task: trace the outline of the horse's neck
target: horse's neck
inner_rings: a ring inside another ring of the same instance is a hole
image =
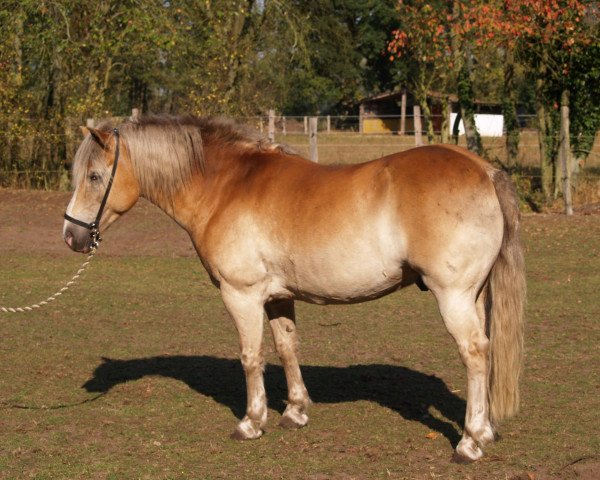
[[[142,191],[142,195],[167,214],[193,237],[202,236],[205,226],[213,212],[217,210],[223,198],[222,192],[230,185],[238,180],[243,173],[236,163],[240,153],[223,149],[216,150],[206,147],[204,152],[205,162],[204,171],[195,173],[187,184],[182,186],[173,196],[158,194],[149,195]]]

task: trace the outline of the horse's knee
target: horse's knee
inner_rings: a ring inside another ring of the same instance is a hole
[[[264,367],[264,358],[261,353],[242,351],[240,357],[241,362],[244,370],[247,374],[253,374],[257,373],[262,374]]]
[[[291,320],[286,318],[280,318],[271,320],[271,324],[272,328],[275,346],[278,353],[282,359],[291,358],[296,355],[297,345],[297,336],[295,323]]]

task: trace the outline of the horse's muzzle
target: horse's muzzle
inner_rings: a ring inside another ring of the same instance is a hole
[[[66,244],[75,252],[88,253],[91,251],[92,242],[92,238],[90,234],[90,230],[80,227],[76,225],[68,224],[64,230],[63,237]]]

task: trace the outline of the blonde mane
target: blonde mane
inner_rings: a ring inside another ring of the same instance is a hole
[[[150,115],[126,121],[118,126],[123,141],[131,158],[135,175],[145,196],[151,198],[172,198],[175,193],[188,183],[194,175],[205,171],[204,148],[209,145],[227,148],[235,148],[239,151],[280,151],[286,153],[294,153],[285,146],[272,143],[256,131],[227,119],[208,117]],[[90,169],[101,157],[101,148],[89,137],[82,144],[75,158],[73,172],[74,182],[81,178],[82,162],[87,159],[84,172]],[[109,132],[113,126],[109,120],[99,125],[98,129]]]

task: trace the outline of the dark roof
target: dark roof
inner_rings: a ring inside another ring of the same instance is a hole
[[[376,102],[394,101],[401,98],[403,92],[399,90],[384,92],[365,98],[360,101],[361,104],[365,103]],[[428,91],[428,97],[432,99],[441,100],[444,95],[440,92]],[[501,104],[498,102],[494,102],[478,100],[475,100],[475,104],[486,106],[497,106]],[[458,103],[458,98],[456,94],[449,94],[448,97],[451,103]],[[407,88],[407,94],[412,95],[410,91]]]

